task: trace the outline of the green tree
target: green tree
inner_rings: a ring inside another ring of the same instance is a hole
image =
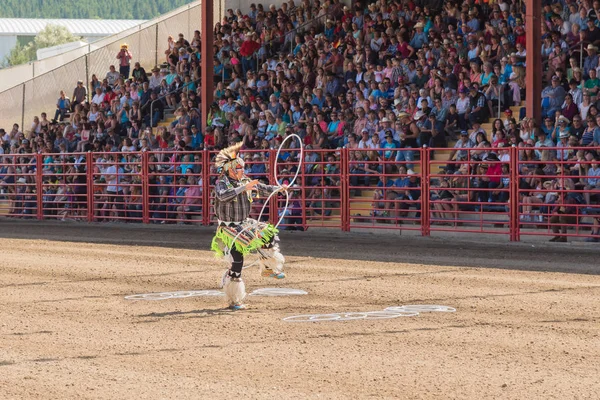
[[[72,42],[82,39],[81,38],[73,35],[66,27],[50,24],[48,24],[43,30],[38,33],[34,39],[34,45],[36,50],[54,46]]]
[[[14,66],[30,62],[34,59],[35,53],[29,45],[22,46],[21,44],[17,43],[10,51],[8,55],[6,55],[2,63],[1,63],[3,67],[7,67]]]

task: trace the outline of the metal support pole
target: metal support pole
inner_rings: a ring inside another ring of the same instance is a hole
[[[36,185],[37,217],[38,221],[43,219],[43,162],[41,154],[36,154]]]
[[[269,184],[277,186],[280,183],[275,181],[275,169],[277,152],[273,149],[269,149],[269,174],[268,172],[269,179]],[[268,206],[269,210],[269,218],[272,223],[276,223],[278,220],[278,198],[276,194]]]
[[[341,187],[340,200],[340,205],[341,225],[342,231],[350,231],[350,195],[349,182],[348,171],[349,149],[345,148],[341,150],[340,166],[340,170],[341,176],[340,183]]]
[[[527,28],[526,43],[527,54],[526,59],[526,85],[527,89],[526,108],[528,117],[533,118],[539,122],[541,117],[542,67],[542,61],[538,51],[541,47],[541,13],[542,7],[541,0],[526,0],[526,19],[525,23]]]
[[[520,241],[520,229],[519,206],[519,149],[516,147],[511,147],[509,151],[510,157],[510,166],[509,170],[510,178],[509,195],[510,199],[509,204],[509,221],[510,241]]]
[[[498,110],[497,119],[501,119],[501,101],[503,97],[502,94],[504,88],[503,85],[499,85],[498,104]]]
[[[210,187],[210,165],[209,167],[210,154],[208,150],[204,149],[202,152],[202,175],[203,179],[202,192],[202,215],[203,225],[207,227],[210,223],[210,196],[211,192]]]
[[[301,175],[300,173],[301,181],[299,187],[300,187],[301,197],[301,208],[302,226],[303,230],[307,230],[306,209],[306,195],[305,184],[306,180],[305,171],[305,167],[306,166],[302,165]],[[302,162],[304,161],[303,159]]]
[[[150,223],[150,205],[149,194],[150,190],[149,179],[149,154],[146,150],[142,154],[141,164],[142,180],[142,219],[144,224]]]
[[[26,83],[23,83],[22,98],[22,108],[21,113],[22,111],[21,122],[21,131],[25,132],[24,131],[24,120],[25,106],[26,88]]]
[[[142,32],[141,34],[142,28],[142,26],[141,23],[138,27],[138,50],[137,48],[138,55],[137,59],[141,61],[146,59],[143,59],[142,56]]]
[[[85,85],[86,91],[86,102],[90,102],[91,101],[90,94],[89,77],[89,65],[88,54],[85,54],[85,69],[86,87]]]
[[[420,161],[421,165],[420,167],[421,173],[421,184],[420,182],[421,190],[421,232],[422,236],[430,236],[430,206],[429,199],[430,201],[429,187],[430,173],[429,169],[430,165],[430,150],[425,144],[420,151],[421,153]]]
[[[209,111],[213,101],[214,79],[213,81],[214,67],[214,53],[213,44],[214,40],[213,7],[213,1],[209,0],[202,0],[201,19],[202,35],[201,48],[201,105],[202,133],[206,135],[206,128]]]
[[[93,153],[88,151],[86,157],[86,175],[87,197],[87,218],[88,222],[94,222],[94,192],[93,159]]]
[[[159,65],[158,64],[158,50],[159,44],[158,46],[159,38],[159,27],[157,23],[155,26],[155,66]]]

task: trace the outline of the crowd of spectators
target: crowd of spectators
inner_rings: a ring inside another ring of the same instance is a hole
[[[70,100],[61,92],[53,121],[44,114],[23,131],[16,124],[10,132],[1,131],[5,152],[15,154],[49,153],[48,172],[54,173],[52,163],[66,153],[83,151],[126,152],[162,150],[176,166],[183,161],[182,151],[216,150],[242,140],[245,149],[255,151],[247,172],[266,177],[268,149],[275,149],[290,132],[302,136],[306,150],[305,179],[307,206],[311,215],[326,215],[328,206],[338,197],[340,148],[349,148],[352,192],[358,196],[363,186],[378,185],[374,203],[388,215],[403,216],[421,195],[415,170],[420,147],[449,148],[446,172],[455,176],[433,182],[432,199],[446,199],[448,204],[436,205],[435,212],[443,220],[448,212],[462,209],[461,202],[507,203],[508,152],[503,147],[519,147],[524,222],[561,212],[558,207],[535,205],[569,202],[594,205],[600,185],[596,147],[600,145],[599,90],[600,1],[544,2],[542,27],[543,43],[542,49],[525,49],[524,2],[494,2],[456,1],[423,3],[404,0],[358,2],[351,8],[338,1],[305,0],[297,4],[291,0],[280,7],[251,4],[248,14],[231,9],[215,27],[214,101],[207,116],[200,116],[200,31],[191,38],[169,38],[163,64],[152,68],[150,75],[136,62],[129,77],[131,54],[125,45],[117,56],[119,70],[112,66],[104,79],[93,78],[89,89],[79,82]],[[523,114],[513,115],[511,109],[525,100],[525,63],[528,50],[541,55],[543,63],[542,121],[537,121]],[[183,171],[174,171],[166,197],[173,196]],[[168,110],[178,117],[167,126],[154,129]],[[298,154],[292,141],[284,160],[292,165]],[[561,197],[548,196],[569,187],[582,189]],[[498,117],[488,132],[482,127],[493,117]],[[107,156],[119,165],[127,156]],[[207,119],[208,128],[202,133],[202,117]],[[560,223],[570,224],[574,220],[561,217]],[[463,190],[466,186],[483,190]]]

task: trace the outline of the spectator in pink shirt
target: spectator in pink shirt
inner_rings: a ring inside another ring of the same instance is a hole
[[[178,219],[178,224],[183,224],[188,219],[192,219],[193,216],[199,215],[201,210],[202,194],[201,188],[202,180],[190,175],[187,180],[188,187],[185,191],[183,203],[177,207]]]
[[[119,72],[121,76],[125,79],[129,79],[130,67],[130,62],[133,57],[131,53],[128,49],[128,44],[122,44],[121,49],[116,58],[120,61],[120,67]]]

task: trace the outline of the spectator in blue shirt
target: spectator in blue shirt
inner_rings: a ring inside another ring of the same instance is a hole
[[[415,32],[413,37],[409,44],[414,49],[421,49],[425,43],[428,43],[428,39],[427,35],[424,31],[424,25],[422,22],[418,22],[415,26]]]
[[[192,149],[197,150],[202,149],[203,141],[203,136],[196,125],[192,125],[191,127],[192,139],[191,145]]]
[[[325,98],[323,95],[323,90],[319,88],[318,88],[314,90],[313,98],[311,104],[313,105],[317,105],[321,110],[325,102]]]

